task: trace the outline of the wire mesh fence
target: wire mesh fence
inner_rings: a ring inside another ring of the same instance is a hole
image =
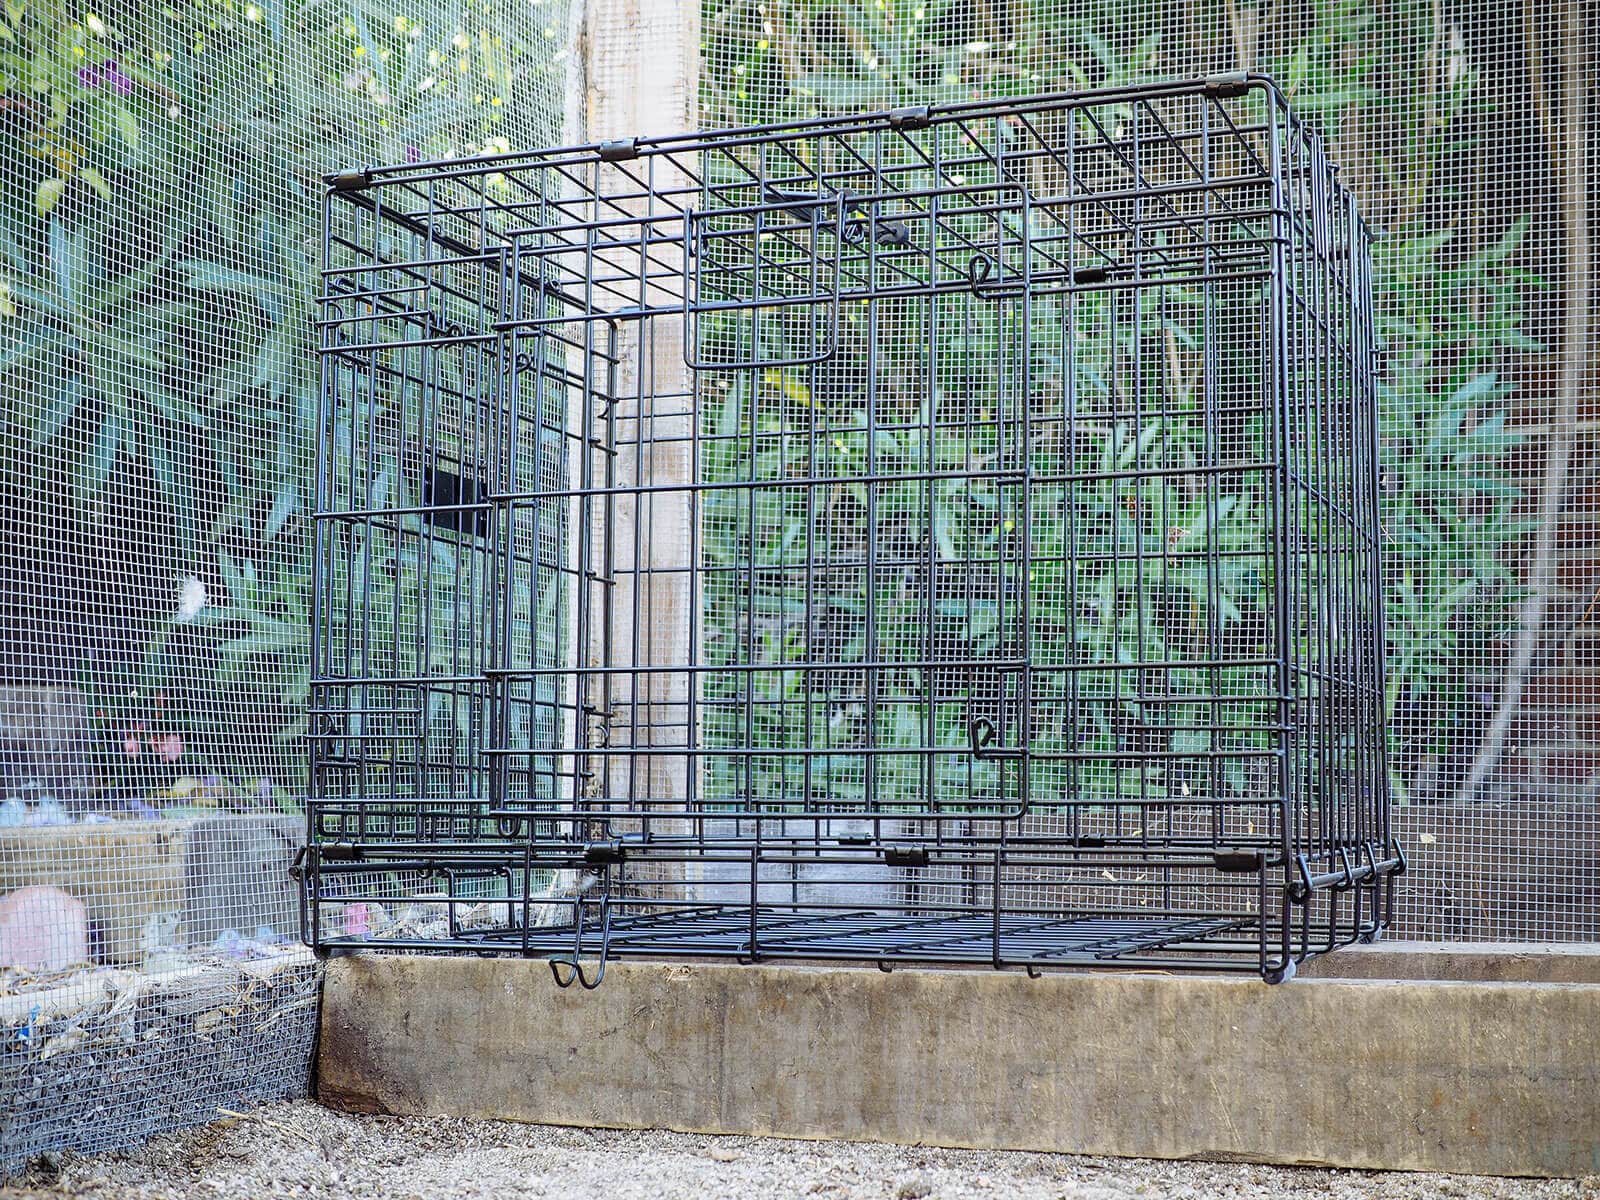
[[[1471,0],[1381,6],[1123,3],[940,4],[927,0],[857,4],[735,2],[708,4],[703,23],[702,123],[713,126],[1244,69],[1269,72],[1326,136],[1330,154],[1376,230],[1374,282],[1381,348],[1383,550],[1389,631],[1387,692],[1397,835],[1413,854],[1397,928],[1412,937],[1590,939],[1600,936],[1600,743],[1595,742],[1597,632],[1595,400],[1588,352],[1593,288],[1586,198],[1594,170],[1594,13],[1581,4],[1496,6]]]
[[[558,3],[186,3],[165,8],[49,2],[0,13],[11,35],[0,47],[0,776],[0,1146],[7,1161],[49,1144],[111,1145],[233,1099],[301,1087],[313,974],[277,949],[295,921],[283,869],[303,829],[304,741],[311,732],[309,594],[315,176],[325,169],[559,144],[570,99],[576,7]],[[1587,5],[1414,0],[1383,6],[1151,0],[950,4],[927,0],[706,0],[700,10],[702,128],[1249,70],[1270,72],[1321,132],[1377,238],[1373,280],[1383,361],[1379,384],[1393,829],[1412,860],[1395,927],[1408,935],[1475,940],[1600,938],[1600,575],[1600,506],[1590,342],[1595,27]],[[449,552],[413,539],[397,570],[433,587],[473,585]],[[428,483],[431,505],[471,496],[475,481],[443,465]],[[683,781],[646,755],[633,768],[660,795]],[[647,594],[626,633],[651,639],[663,600]],[[667,725],[682,697],[650,683],[651,720]],[[628,518],[647,529],[670,505],[646,496]]]
[[[108,1146],[306,1086],[318,976],[294,943],[296,913],[287,868],[303,835],[313,423],[317,380],[312,327],[320,173],[343,164],[486,152],[558,141],[566,121],[575,10],[555,1],[328,3],[275,0],[157,6],[46,1],[0,13],[0,669],[0,1170],[43,1148]]]

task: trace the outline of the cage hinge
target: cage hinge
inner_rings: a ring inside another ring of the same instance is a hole
[[[1217,98],[1229,98],[1241,95],[1247,91],[1249,84],[1248,74],[1244,72],[1226,72],[1207,77],[1204,82],[1205,93],[1209,96]]]
[[[601,160],[607,162],[620,162],[633,160],[639,156],[638,137],[627,138],[603,140],[599,145],[598,153]]]
[[[337,862],[348,862],[359,861],[363,859],[363,848],[359,845],[351,843],[332,842],[318,844],[316,848],[317,855],[322,861]]]
[[[928,849],[924,846],[888,846],[883,848],[884,864],[893,867],[925,867],[929,865],[930,857]]]
[[[897,131],[924,129],[931,124],[931,108],[927,105],[901,107],[892,110],[889,116],[890,126]]]
[[[1262,866],[1262,855],[1256,851],[1221,851],[1213,854],[1213,865],[1216,870],[1223,873],[1258,873]]]
[[[585,843],[583,854],[585,865],[596,866],[621,864],[627,860],[627,849],[622,838]]]
[[[330,181],[333,188],[338,191],[346,192],[363,190],[372,183],[370,171],[365,168],[357,168],[339,172],[332,176]]]
[[[1106,267],[1093,266],[1076,268],[1072,271],[1072,281],[1076,284],[1097,284],[1106,282],[1109,277],[1109,271]]]

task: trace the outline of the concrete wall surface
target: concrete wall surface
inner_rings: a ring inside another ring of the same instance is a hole
[[[614,963],[598,991],[558,990],[542,961],[353,956],[328,965],[318,1077],[322,1102],[351,1110],[511,1119],[530,1122],[1073,1152],[1518,1175],[1579,1175],[1600,1172],[1600,986],[1586,984],[1300,980],[1272,988],[1252,979],[1128,974],[1056,974],[1033,980],[1019,973],[644,963]]]
[[[1357,944],[1308,960],[1298,971],[1304,977],[1352,979],[1388,979],[1501,982],[1600,984],[1600,943],[1537,943],[1398,941],[1382,940],[1368,944]]]

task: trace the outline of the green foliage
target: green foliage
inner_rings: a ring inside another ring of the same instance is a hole
[[[1379,14],[1357,0],[1270,7],[1203,0],[1187,8],[1155,0],[1097,0],[1073,6],[1049,0],[993,7],[926,0],[804,0],[758,5],[746,0],[704,0],[702,111],[708,125],[729,126],[867,108],[1074,89],[1248,67],[1272,74],[1324,133],[1369,222],[1380,230],[1374,289],[1388,361],[1381,382],[1390,710],[1394,721],[1396,778],[1415,798],[1443,794],[1471,758],[1493,693],[1497,651],[1516,622],[1521,595],[1515,563],[1527,539],[1514,413],[1532,398],[1514,382],[1543,347],[1526,332],[1543,262],[1528,246],[1514,195],[1491,202],[1487,190],[1511,191],[1512,179],[1486,181],[1489,156],[1526,154],[1524,129],[1498,126],[1496,87],[1506,86],[1509,37],[1490,45],[1465,39],[1438,6],[1408,0]],[[1124,580],[1070,581],[1049,565],[1037,568],[1032,601],[1049,629],[1061,595],[1085,589],[1100,612],[1161,612],[1165,594],[1137,596]],[[1115,645],[1138,621],[1078,621],[1078,636],[1102,639],[1094,654],[1156,653],[1156,646]],[[1223,580],[1224,620],[1251,621],[1250,579]],[[1184,513],[1193,498],[1139,494],[1134,503]],[[1250,498],[1239,496],[1225,521],[1244,529],[1250,520]],[[1193,583],[1170,569],[1158,585],[1192,593]],[[1102,521],[1114,521],[1119,497],[1112,488],[1099,505]],[[1112,744],[1115,710],[1104,706],[1103,746]],[[1108,430],[1100,448],[1114,457],[1127,453]],[[1059,544],[1048,525],[1036,529],[1036,545]],[[1182,439],[1181,427],[1154,436]]]
[[[1404,778],[1423,794],[1449,787],[1448,763],[1470,754],[1493,693],[1492,662],[1477,676],[1462,668],[1482,647],[1502,644],[1515,625],[1520,589],[1515,558],[1533,524],[1520,516],[1522,493],[1508,460],[1524,439],[1506,422],[1513,389],[1499,374],[1508,353],[1538,349],[1522,332],[1524,298],[1536,284],[1512,263],[1527,223],[1519,221],[1496,243],[1452,263],[1450,232],[1394,242],[1383,248],[1381,264],[1391,302],[1382,311],[1389,363],[1381,385],[1386,471],[1385,519],[1390,635],[1388,702],[1403,735],[1396,760]]]
[[[115,557],[121,584],[103,615],[113,653],[89,652],[74,670],[104,725],[109,760],[127,785],[148,788],[150,755],[122,751],[132,733],[182,737],[185,751],[164,773],[265,775],[299,762],[307,696],[311,457],[318,377],[314,353],[319,175],[338,166],[508,149],[502,120],[512,111],[540,142],[552,136],[560,114],[547,99],[556,6],[508,6],[360,0],[187,0],[162,8],[115,6],[101,13],[69,0],[9,0],[0,20],[0,157],[9,171],[0,210],[0,380],[9,492],[26,493],[28,472],[47,462],[71,488],[62,517]],[[175,614],[177,586],[186,577],[205,589],[204,607]],[[154,539],[118,533],[133,523],[160,534]],[[62,569],[47,559],[29,566],[42,577]]]

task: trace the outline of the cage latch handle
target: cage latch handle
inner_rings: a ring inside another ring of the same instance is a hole
[[[994,721],[988,716],[978,716],[971,719],[969,726],[969,735],[972,755],[976,758],[988,760],[1021,758],[1023,754],[1021,748],[996,745],[998,731]]]

